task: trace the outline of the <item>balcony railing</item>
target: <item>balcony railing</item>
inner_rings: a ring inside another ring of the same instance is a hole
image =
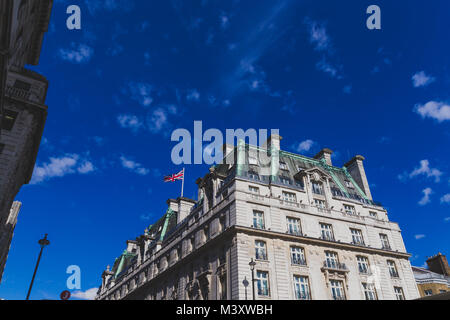
[[[324,268],[329,269],[337,270],[342,271],[348,271],[348,270],[347,266],[343,263],[338,262],[334,262],[327,260],[325,260],[323,266]]]
[[[22,89],[16,88],[11,86],[7,86],[6,89],[6,95],[10,97],[13,97],[18,98],[24,100],[29,100],[30,96],[30,92]]]

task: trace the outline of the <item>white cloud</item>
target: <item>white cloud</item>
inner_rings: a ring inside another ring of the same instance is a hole
[[[416,177],[420,175],[424,175],[428,178],[434,178],[434,179],[436,183],[440,182],[440,178],[443,174],[439,169],[435,168],[430,168],[430,165],[428,160],[422,160],[420,161],[420,165],[419,167],[414,169],[411,173],[407,173],[405,172],[397,177],[401,180],[405,180],[408,178],[412,178]]]
[[[131,98],[136,101],[140,103],[142,106],[147,107],[151,105],[153,101],[152,95],[153,91],[153,86],[148,83],[140,82],[132,82],[128,83],[128,88],[131,94]]]
[[[94,53],[94,49],[89,46],[85,44],[79,44],[71,43],[71,49],[65,49],[61,48],[58,53],[60,58],[63,60],[68,61],[72,63],[86,63],[90,61]]]
[[[136,131],[142,128],[143,124],[142,122],[137,116],[133,115],[126,114],[122,114],[117,117],[117,120],[119,124],[122,128],[128,128],[134,130],[132,131]]]
[[[424,195],[420,201],[417,203],[422,206],[423,206],[431,202],[430,197],[431,194],[433,194],[433,192],[431,188],[427,188],[422,191]]]
[[[422,87],[426,86],[435,81],[435,78],[431,76],[427,75],[426,75],[424,71],[420,71],[413,75],[412,78],[413,86],[417,88],[418,87]]]
[[[309,29],[310,42],[312,43],[317,51],[329,50],[331,46],[331,42],[324,25],[317,22],[313,21],[308,18],[304,20]]]
[[[442,202],[440,203],[450,203],[450,192],[449,194],[445,194],[445,195],[441,197],[440,201]]]
[[[120,159],[123,167],[140,175],[144,176],[149,174],[150,170],[143,167],[141,164],[127,158],[123,156],[122,155]]]
[[[82,174],[86,174],[94,171],[95,169],[93,164],[89,161],[82,159],[79,155],[75,154],[67,155],[57,158],[51,157],[49,162],[43,164],[42,166],[36,165],[33,174],[30,184],[37,184],[55,177],[62,177],[69,174],[73,174],[77,173]]]
[[[191,89],[193,90],[189,90],[188,95],[187,93],[186,99],[189,101],[199,101],[200,97],[200,93],[195,89]]]
[[[442,122],[450,119],[450,105],[443,102],[430,101],[423,105],[419,104],[415,106],[414,111],[419,114],[423,118],[431,118],[437,120],[438,122]]]
[[[418,234],[414,236],[416,240],[419,240],[425,238],[425,235],[423,234]]]
[[[300,142],[296,148],[296,151],[299,152],[303,152],[311,150],[311,149],[315,143],[313,140],[307,139],[309,140],[307,140]]]
[[[85,291],[76,291],[72,292],[71,296],[75,298],[86,300],[94,300],[97,294],[98,290],[98,288],[92,288]]]

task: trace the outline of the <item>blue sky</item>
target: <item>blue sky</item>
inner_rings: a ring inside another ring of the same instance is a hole
[[[170,154],[175,143],[170,141],[171,132],[178,127],[193,131],[193,120],[202,120],[204,128],[280,129],[283,149],[312,156],[324,146],[335,150],[334,163],[340,166],[357,153],[366,157],[365,166],[374,199],[384,204],[391,220],[400,224],[407,249],[412,255],[412,263],[421,266],[427,257],[440,251],[450,255],[450,148],[450,73],[447,1],[319,1],[212,1],[150,1],[124,0],[93,1],[57,0],[54,5],[49,32],[45,37],[39,66],[32,68],[49,78],[48,117],[32,183],[22,188],[16,199],[23,202],[0,292],[0,298],[24,299],[39,249],[36,241],[48,232],[51,244],[44,253],[32,295],[33,299],[57,299],[66,286],[66,267],[80,265],[82,292],[93,293],[89,289],[99,286],[102,272],[124,250],[126,239],[133,239],[165,212],[167,198],[179,196],[179,184],[163,184],[163,175],[178,172],[182,168],[172,164]],[[206,173],[207,165],[187,165],[186,170],[185,196],[196,197],[195,179]],[[66,9],[69,4],[78,4],[82,11],[82,31],[71,31],[66,28]],[[375,3],[381,7],[382,30],[366,29],[366,7]]]

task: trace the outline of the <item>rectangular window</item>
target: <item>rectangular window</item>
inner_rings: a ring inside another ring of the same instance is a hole
[[[258,294],[260,296],[269,296],[269,277],[268,272],[262,271],[257,271],[256,274],[256,278]]]
[[[16,88],[21,90],[28,91],[31,89],[31,84],[28,83],[20,80],[16,80],[14,84],[14,88]]]
[[[373,284],[366,283],[362,283],[364,293],[366,301],[367,300],[377,300],[377,296],[375,288]]]
[[[399,276],[396,266],[394,261],[390,260],[388,260],[387,263],[389,271],[391,277],[396,278],[400,277]]]
[[[312,184],[312,189],[313,193],[317,194],[322,195],[324,194],[323,187],[322,183],[315,181],[313,181]]]
[[[286,163],[284,162],[280,162],[279,164],[279,168],[283,170],[288,170],[288,167]]]
[[[256,241],[255,242],[255,258],[258,260],[267,260],[267,255],[266,244],[264,241],[260,241],[258,240]]]
[[[253,227],[257,229],[265,229],[264,218],[264,213],[260,211],[253,211]]]
[[[282,176],[279,177],[280,183],[288,185],[291,185],[291,181],[290,178]]]
[[[403,289],[400,287],[394,287],[394,289],[395,295],[397,300],[405,300],[404,293],[403,294]]]
[[[368,258],[366,257],[361,256],[357,256],[357,260],[359,273],[364,274],[369,274],[369,265]]]
[[[284,201],[296,203],[297,202],[296,195],[297,194],[293,193],[283,191],[282,193],[282,197]]]
[[[253,157],[249,157],[248,160],[250,165],[257,165],[258,163],[257,158]]]
[[[328,224],[320,223],[321,231],[321,237],[323,240],[334,241],[334,237],[332,227],[332,225]]]
[[[391,249],[389,242],[388,237],[386,234],[380,234],[380,238],[382,245],[382,249],[388,250],[392,250]]]
[[[12,130],[17,118],[19,113],[17,112],[5,109],[4,108],[3,114],[1,130],[11,131]]]
[[[344,204],[344,209],[346,213],[352,215],[356,215],[356,211],[354,206],[350,205],[348,205]]]
[[[330,282],[332,297],[335,300],[346,300],[345,295],[344,289],[343,282],[339,280],[330,280]]]
[[[301,230],[301,226],[300,219],[287,217],[286,219],[287,223],[287,232],[290,234],[296,235],[300,235],[302,234]]]
[[[292,246],[291,249],[291,263],[294,265],[306,265],[306,261],[304,251],[304,249],[300,247]]]
[[[325,265],[327,268],[338,269],[339,264],[337,252],[326,251],[325,254],[326,254],[326,258]]]
[[[358,229],[350,229],[351,231],[352,239],[352,243],[358,245],[364,245],[364,240],[362,235],[362,231]]]
[[[425,297],[426,296],[431,296],[433,294],[431,289],[427,290],[424,290]]]
[[[261,193],[259,191],[259,188],[254,186],[249,186],[249,191],[252,193],[257,194]]]
[[[346,187],[351,188],[353,189],[354,187],[352,183],[350,181],[346,180],[345,179],[345,183]]]
[[[294,286],[295,298],[298,300],[309,300],[311,299],[310,295],[309,282],[308,277],[302,276],[298,276],[294,275]]]
[[[5,144],[0,143],[0,156],[2,154],[5,147]]]
[[[377,219],[378,219],[378,215],[377,212],[370,211],[369,213],[370,217]]]
[[[314,202],[316,206],[317,207],[322,209],[326,209],[326,202],[323,200],[318,199],[314,199]]]

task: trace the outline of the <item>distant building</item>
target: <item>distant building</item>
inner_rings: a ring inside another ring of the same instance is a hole
[[[392,300],[417,299],[419,295],[409,260],[410,254],[406,251],[398,224],[390,221],[384,207],[373,201],[364,169],[363,156],[356,156],[341,168],[332,165],[331,150],[325,149],[312,158],[280,150],[280,136],[272,135],[263,147],[246,145],[241,139],[237,147],[224,145],[225,163],[211,167],[204,177],[197,180],[198,200],[183,198],[169,199],[166,213],[135,240],[127,240],[127,248],[102,275],[102,281],[96,299],[101,300],[134,299],[162,300],[173,299],[191,300],[206,299],[240,300],[253,299],[250,262],[254,261],[255,300],[277,299],[282,300],[362,300]]]
[[[4,270],[8,255],[15,228],[17,222],[17,218],[22,204],[21,202],[15,201],[10,209],[10,213],[7,219],[6,224],[3,228],[0,234],[0,270],[3,271]],[[0,276],[0,281],[1,281],[3,273],[1,271]]]
[[[420,267],[412,267],[419,291],[421,297],[425,297],[437,295],[445,293],[450,291],[450,268],[447,260],[445,255],[439,253],[432,257],[428,258],[426,262],[428,266],[428,269]]]
[[[8,221],[12,204],[22,185],[29,183],[32,175],[42,135],[47,114],[47,107],[45,103],[48,81],[42,76],[23,67],[28,64],[38,65],[44,35],[48,27],[53,0],[0,0],[0,6],[0,149],[0,235],[4,232],[4,228],[8,229]],[[0,249],[9,248],[9,241],[0,242]],[[6,261],[0,260],[0,279],[3,272],[3,267]],[[1,252],[0,257],[4,258],[8,255]]]

